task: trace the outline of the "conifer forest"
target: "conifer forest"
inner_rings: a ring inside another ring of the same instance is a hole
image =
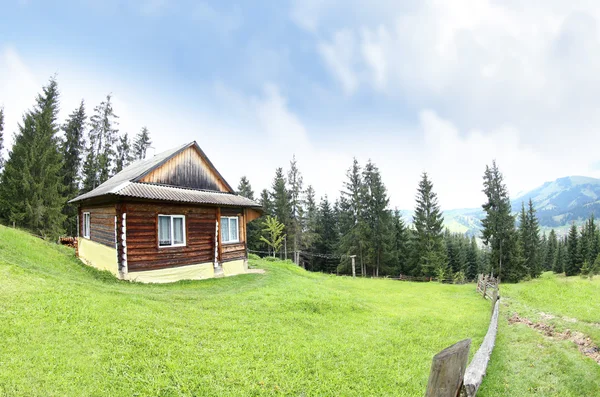
[[[369,160],[364,165],[355,159],[348,166],[338,197],[318,196],[309,181],[305,181],[296,158],[292,154],[289,165],[275,169],[271,187],[255,192],[248,178],[241,177],[236,193],[261,203],[264,213],[262,217],[248,224],[248,249],[250,253],[287,259],[311,271],[351,275],[351,257],[355,258],[357,275],[369,277],[396,277],[400,275],[459,282],[475,279],[481,273],[496,275],[508,283],[534,278],[549,270],[568,275],[592,275],[600,271],[600,231],[593,216],[581,227],[572,225],[567,235],[560,236],[554,230],[542,235],[533,201],[523,202],[520,213],[512,213],[509,195],[499,166],[493,161],[483,170],[482,189],[488,199],[481,205],[485,213],[480,236],[453,233],[444,228],[441,206],[435,191],[435,182],[424,171],[415,192],[414,216],[407,220],[399,209],[390,207],[390,199],[380,171],[375,163]],[[68,203],[70,199],[93,189],[132,163],[145,158],[152,143],[149,130],[142,125],[139,132],[119,130],[118,109],[114,109],[110,93],[101,103],[91,106],[84,101],[63,120],[58,120],[61,93],[56,78],[51,78],[23,115],[6,159],[0,158],[0,222],[17,226],[49,240],[77,235],[76,208]],[[4,113],[0,107],[0,151],[5,143]]]

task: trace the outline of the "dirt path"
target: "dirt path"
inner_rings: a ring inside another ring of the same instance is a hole
[[[584,355],[591,358],[600,364],[600,349],[589,337],[580,332],[567,329],[563,332],[556,331],[554,325],[550,325],[543,322],[534,322],[526,318],[520,316],[515,312],[508,320],[509,324],[521,323],[526,325],[531,328],[536,330],[547,337],[563,340],[569,340],[576,344],[580,352]],[[551,319],[555,316],[543,313],[542,319]]]

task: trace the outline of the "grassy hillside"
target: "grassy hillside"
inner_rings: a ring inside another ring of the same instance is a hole
[[[574,277],[568,278],[545,272],[540,279],[518,284],[506,284],[501,287],[502,298],[501,317],[496,348],[493,353],[487,377],[478,396],[596,396],[600,396],[600,366],[592,359],[584,356],[573,341],[560,337],[569,330],[571,334],[579,333],[589,336],[596,345],[600,347],[600,276],[592,281]],[[515,315],[527,319],[541,327],[544,332],[520,322],[514,322]]]
[[[425,389],[432,355],[463,338],[474,337],[472,354],[486,333],[489,317],[489,303],[477,296],[472,285],[458,286],[347,278],[308,273],[292,265],[255,261],[253,265],[266,269],[267,273],[167,285],[146,285],[123,282],[81,264],[71,250],[44,242],[19,231],[0,226],[0,396],[82,396],[277,395],[421,395]]]

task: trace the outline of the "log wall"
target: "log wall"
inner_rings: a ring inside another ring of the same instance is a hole
[[[79,230],[82,231],[84,218],[82,213],[89,212],[90,214],[90,240],[115,249],[116,242],[115,239],[115,219],[116,213],[115,204],[98,207],[82,207],[79,211]]]
[[[239,220],[238,224],[239,230],[239,243],[223,243],[221,249],[221,262],[225,262],[242,259],[246,259],[246,224],[244,216],[244,210],[241,208],[221,208],[221,216],[238,216]]]
[[[214,248],[216,213],[216,207],[170,206],[151,204],[135,204],[127,203],[127,229],[126,233],[127,247],[127,257],[128,271],[155,270],[170,267],[204,263],[214,261]],[[158,214],[169,215],[185,215],[186,241],[186,246],[182,247],[158,247]]]

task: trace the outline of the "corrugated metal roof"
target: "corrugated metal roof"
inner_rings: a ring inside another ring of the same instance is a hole
[[[157,200],[178,202],[217,205],[247,207],[260,208],[260,205],[252,200],[235,194],[212,191],[198,190],[144,183],[131,182],[112,194],[123,197],[130,197]]]
[[[198,190],[153,184],[136,182],[138,178],[166,161],[188,147],[197,146],[212,167],[212,164],[198,146],[195,141],[158,154],[149,159],[141,160],[130,165],[114,176],[93,190],[69,201],[76,202],[102,196],[117,196],[169,201],[204,204],[261,208],[259,204],[247,198],[231,193],[225,193],[214,191]],[[226,185],[230,187],[224,179]]]
[[[158,154],[149,159],[140,160],[133,163],[91,191],[72,199],[70,202],[74,202],[113,193],[113,190],[120,188],[124,184],[136,178],[140,175],[157,166],[182,150],[194,144],[195,143],[189,143],[184,145]]]

